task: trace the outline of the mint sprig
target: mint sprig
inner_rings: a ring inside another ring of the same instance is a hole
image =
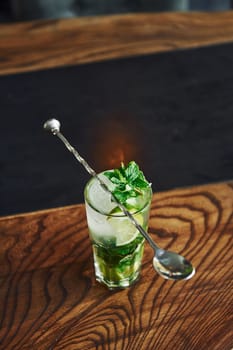
[[[143,190],[147,188],[151,185],[145,178],[144,174],[139,168],[135,161],[130,161],[126,167],[122,162],[120,168],[109,171],[105,171],[104,174],[115,186],[112,192],[113,194],[121,204],[125,204],[128,198],[136,197],[143,194]]]

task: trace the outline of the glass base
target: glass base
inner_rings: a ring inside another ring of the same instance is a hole
[[[97,244],[93,244],[94,260],[94,264],[96,280],[106,286],[110,289],[121,289],[129,287],[133,284],[138,280],[141,268],[141,263],[144,247],[144,240],[140,238],[141,242],[136,245],[136,249],[133,248],[132,252],[129,252],[129,247],[125,246],[117,247],[112,249],[99,246]]]
[[[104,285],[110,290],[124,289],[129,287],[133,285],[139,280],[140,276],[140,271],[137,271],[139,272],[133,275],[132,278],[128,278],[120,281],[116,283],[107,280],[97,275],[96,276],[96,281]]]

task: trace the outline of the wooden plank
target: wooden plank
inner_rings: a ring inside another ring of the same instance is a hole
[[[74,65],[84,63],[138,55],[202,46],[233,41],[233,11],[218,13],[177,13],[135,14],[82,18],[54,20],[45,20],[29,22],[24,22],[17,24],[0,24],[0,74],[6,74],[55,67],[65,65]]]
[[[30,349],[76,349],[196,349],[229,350],[233,348],[232,311],[233,300],[232,245],[233,215],[233,183],[220,183],[155,194],[153,198],[149,231],[154,239],[163,247],[178,251],[191,259],[197,269],[197,273],[191,280],[184,282],[165,281],[154,272],[151,263],[153,251],[146,245],[140,281],[132,287],[121,291],[112,292],[94,281],[92,254],[83,205],[0,218],[0,289],[1,349],[25,350]]]

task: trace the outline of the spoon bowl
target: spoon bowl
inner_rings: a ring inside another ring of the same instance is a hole
[[[153,266],[156,271],[164,278],[166,279],[179,280],[185,280],[189,279],[195,274],[195,270],[191,263],[182,256],[174,252],[164,250],[160,248],[156,250],[155,255],[153,259]]]

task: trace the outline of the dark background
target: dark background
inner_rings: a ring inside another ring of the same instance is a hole
[[[0,21],[4,22],[8,21],[18,21],[45,18],[61,18],[78,16],[101,15],[123,13],[142,12],[179,11],[223,11],[232,9],[233,0],[0,0]]]
[[[121,160],[127,161],[134,159],[138,162],[153,185],[153,190],[158,191],[180,187],[232,179],[233,171],[233,44],[224,45],[103,62],[23,74],[4,76],[0,78],[1,131],[0,158],[0,214],[4,215],[83,202],[83,188],[89,177],[84,170],[64,147],[58,139],[43,130],[42,125],[48,118],[53,117],[60,119],[63,133],[98,172],[118,165]]]

